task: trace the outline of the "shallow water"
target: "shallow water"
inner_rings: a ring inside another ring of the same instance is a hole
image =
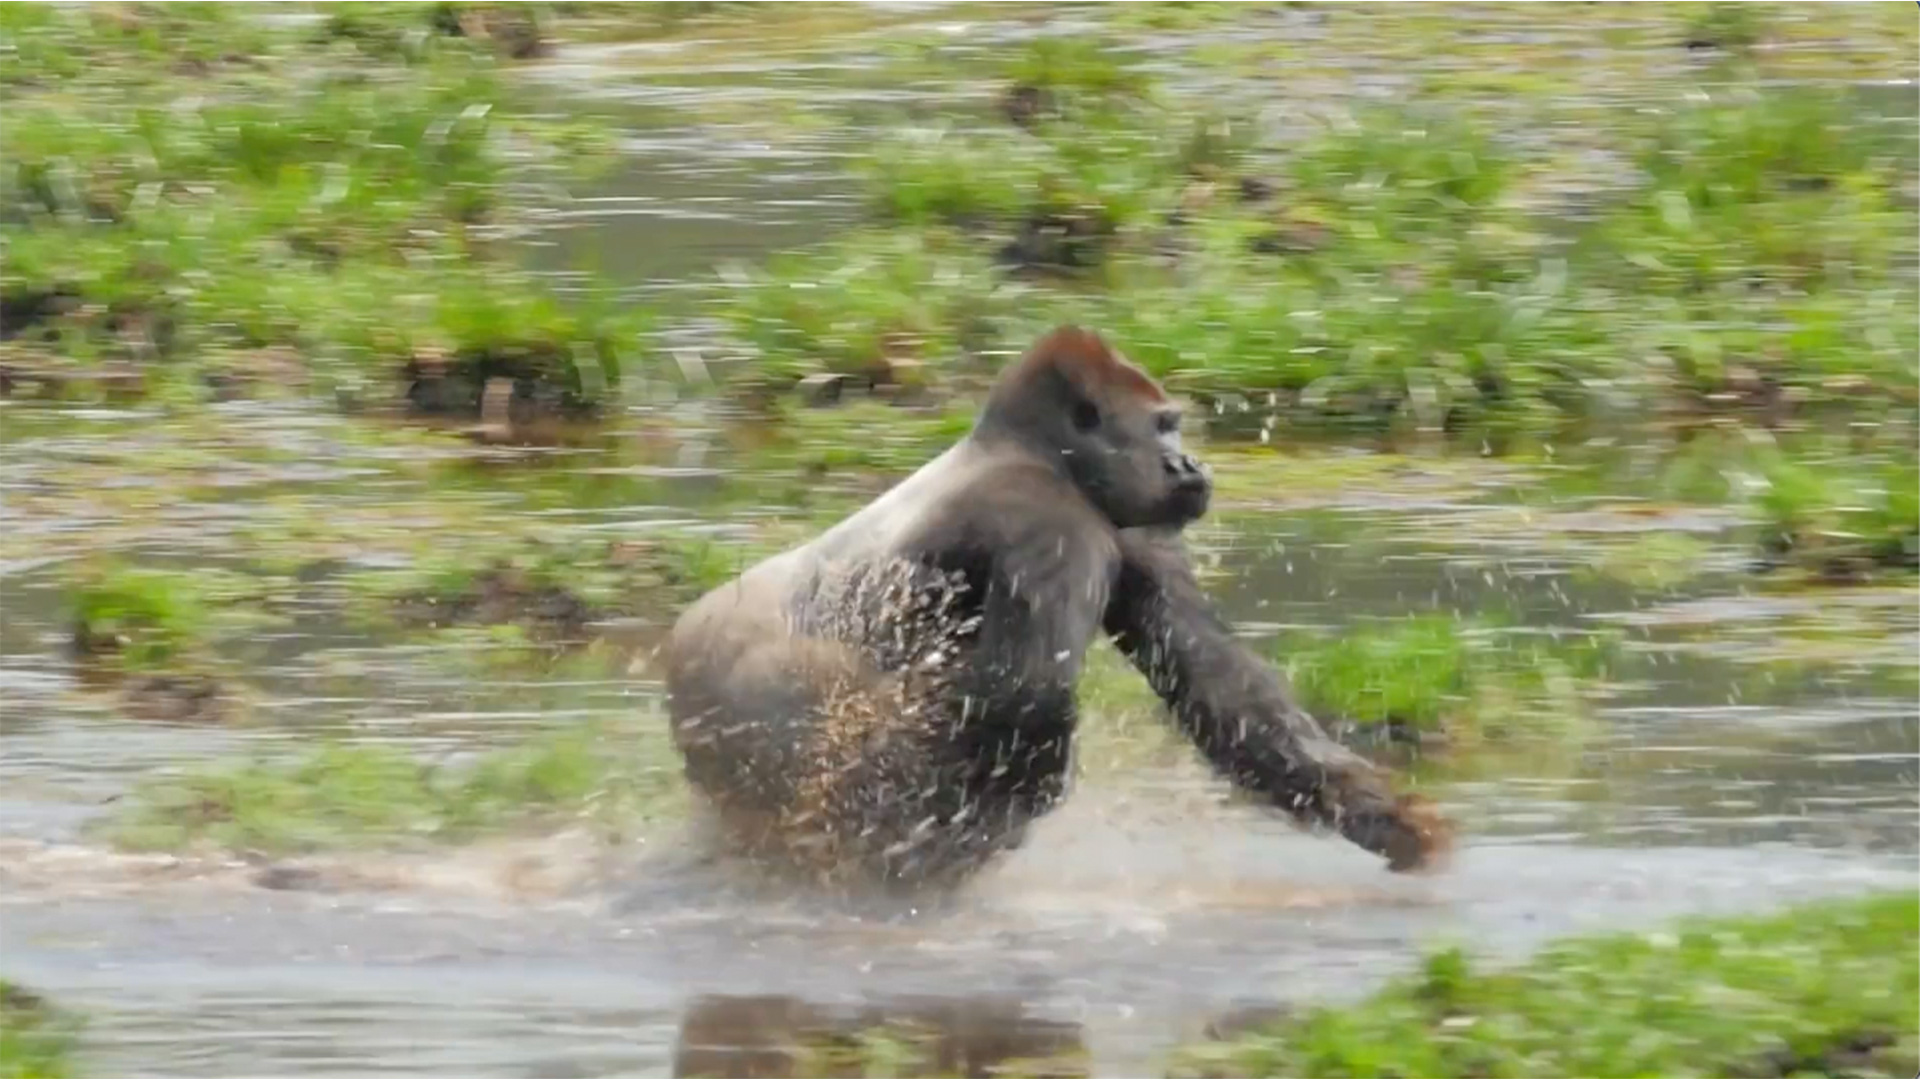
[[[114,855],[78,830],[142,774],[202,759],[296,750],[316,733],[396,743],[432,757],[503,743],[544,725],[591,717],[632,724],[656,705],[647,669],[477,675],[458,644],[399,646],[316,614],[254,644],[247,670],[259,710],[246,726],[163,725],[131,719],[75,681],[50,566],[13,556],[41,539],[15,540],[1,581],[0,926],[9,975],[90,1013],[88,1067],[151,1074],[732,1074],[799,1026],[917,1015],[979,1054],[1080,1046],[1101,1074],[1152,1069],[1170,1045],[1250,1007],[1357,994],[1442,942],[1510,956],[1566,931],[1647,926],[1670,914],[1751,909],[1914,880],[1919,719],[1905,681],[1920,620],[1910,586],[1803,594],[1763,592],[1734,568],[1648,594],[1583,573],[1588,545],[1619,536],[1607,500],[1576,501],[1518,531],[1496,484],[1386,510],[1373,491],[1284,511],[1226,512],[1201,540],[1219,562],[1222,604],[1250,636],[1431,608],[1503,612],[1523,626],[1572,634],[1610,623],[1628,627],[1630,647],[1588,746],[1559,756],[1429,783],[1468,832],[1455,864],[1433,878],[1391,877],[1371,857],[1234,804],[1196,765],[1178,758],[1096,769],[1021,850],[941,910],[863,916],[754,895],[698,858],[685,823],[667,822],[614,849],[580,836],[503,841],[437,854],[313,858],[274,878],[257,863]],[[646,531],[753,510],[750,481],[722,481],[677,503],[627,452],[586,452],[462,487],[460,466],[329,443],[325,459],[352,484],[301,467],[177,502],[136,522],[141,542],[176,558],[219,560],[254,519],[278,520],[294,504],[440,520],[449,512],[542,516],[552,530]],[[40,417],[8,427],[0,468],[13,487],[65,493],[67,521],[121,515],[48,448],[88,446],[110,429],[138,445],[158,421]],[[1849,656],[1809,666],[1778,663],[1792,636],[1826,620],[1848,626]],[[1697,526],[1723,564],[1737,568],[1738,534],[1725,519]],[[261,414],[256,431],[317,453],[326,426],[286,431]],[[172,433],[172,446],[245,444],[239,419],[226,431]],[[1090,721],[1084,754],[1099,759],[1129,735]]]
[[[1183,758],[1091,770],[1068,803],[1011,857],[939,910],[857,915],[752,894],[699,858],[685,823],[670,820],[612,849],[581,835],[499,841],[436,854],[332,856],[264,876],[260,862],[116,855],[81,831],[143,775],[213,758],[295,752],[321,734],[452,757],[567,720],[632,723],[657,709],[658,687],[642,663],[559,673],[498,669],[471,640],[405,644],[341,622],[325,602],[335,574],[393,559],[393,535],[534,519],[554,534],[617,536],[730,525],[777,509],[781,496],[734,472],[697,415],[637,412],[602,440],[520,461],[454,441],[381,435],[277,405],[234,405],[188,427],[149,410],[55,410],[0,404],[0,493],[9,509],[0,549],[0,946],[6,974],[90,1015],[85,1068],[138,1074],[737,1075],[800,1025],[915,1014],[979,1056],[1085,1049],[1096,1073],[1139,1073],[1217,1019],[1277,1004],[1358,995],[1442,942],[1511,957],[1559,933],[1650,925],[1678,913],[1764,909],[1805,897],[1912,883],[1920,869],[1920,711],[1912,698],[1920,615],[1911,584],[1802,594],[1761,588],[1745,570],[1739,520],[1717,511],[1650,508],[1631,498],[1551,498],[1551,482],[1486,465],[1465,483],[1367,479],[1271,509],[1224,511],[1202,546],[1220,561],[1214,592],[1248,637],[1427,609],[1502,613],[1527,629],[1572,634],[1619,626],[1630,646],[1590,743],[1564,754],[1428,781],[1465,827],[1465,846],[1444,874],[1401,879],[1339,841],[1309,837],[1240,804]],[[969,95],[968,86],[876,87],[873,38],[839,47],[601,46],[574,48],[528,74],[543,102],[598,111],[627,130],[628,165],[529,238],[535,258],[556,269],[586,260],[645,293],[670,293],[718,263],[820,238],[858,217],[833,136],[765,138],[752,114],[790,104]],[[318,519],[337,529],[305,543],[276,603],[291,616],[251,639],[238,657],[255,700],[248,724],[218,726],[143,722],[79,682],[56,585],[64,561],[101,547],[197,566],[226,566],[259,537]],[[1639,589],[1589,573],[1593,556],[1650,529],[1690,532],[1709,543],[1705,571],[1674,590]],[[1033,32],[1026,22],[986,27],[971,19],[932,19],[931,32],[974,43]],[[1237,35],[1313,33],[1316,17],[1288,11]],[[1100,758],[1121,735],[1090,722],[1086,755]],[[614,628],[638,654],[658,627]]]

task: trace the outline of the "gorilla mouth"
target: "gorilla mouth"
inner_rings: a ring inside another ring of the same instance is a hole
[[[1168,500],[1168,509],[1173,522],[1184,524],[1204,516],[1210,505],[1211,484],[1203,478],[1191,482],[1183,483],[1176,487]]]

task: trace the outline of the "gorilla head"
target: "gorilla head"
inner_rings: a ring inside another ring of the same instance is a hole
[[[997,380],[978,422],[974,436],[982,441],[1015,440],[1043,459],[1056,462],[1073,483],[1115,528],[1180,527],[1204,515],[1212,492],[1209,471],[1181,448],[1179,410],[1151,378],[1114,351],[1097,333],[1075,327],[1060,327],[1042,338]]]

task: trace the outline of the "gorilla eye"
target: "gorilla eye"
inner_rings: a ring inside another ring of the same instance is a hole
[[[1075,402],[1073,409],[1072,421],[1076,429],[1083,432],[1090,431],[1098,427],[1100,420],[1098,409],[1091,403],[1084,401]]]
[[[1155,418],[1155,424],[1157,432],[1164,435],[1173,433],[1178,430],[1180,423],[1180,414],[1174,410],[1167,410],[1157,414]]]

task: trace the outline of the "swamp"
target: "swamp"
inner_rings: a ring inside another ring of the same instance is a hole
[[[231,4],[0,4],[0,1075],[1911,1076],[1920,1066],[1920,15],[1901,4],[789,3]],[[1050,326],[1093,326],[1182,400],[1217,492],[1188,539],[1213,602],[1330,731],[1445,809],[1461,833],[1450,866],[1410,876],[1238,798],[1196,758],[1127,661],[1102,644],[1083,675],[1072,794],[1023,845],[950,897],[876,914],[765,889],[709,859],[667,724],[655,649],[691,600],[871,500],[968,432],[991,377]]]

